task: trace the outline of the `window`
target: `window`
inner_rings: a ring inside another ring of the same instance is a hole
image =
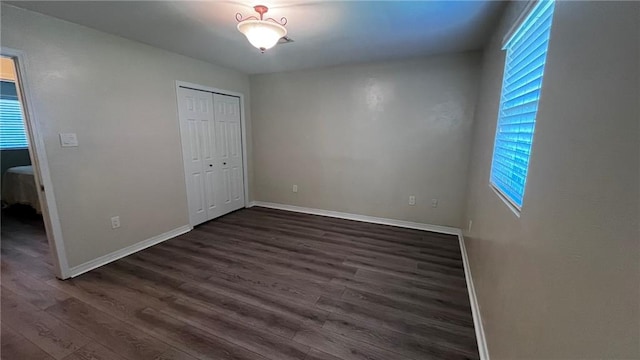
[[[2,56],[0,87],[0,150],[17,149],[24,149],[28,148],[28,141],[23,118],[21,105],[16,84],[17,78],[13,59]]]
[[[503,49],[507,51],[493,155],[490,179],[491,185],[514,206],[520,211],[522,207],[536,119],[542,84],[554,7],[554,1],[539,1],[522,23],[506,43]]]

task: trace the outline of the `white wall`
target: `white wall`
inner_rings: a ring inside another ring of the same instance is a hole
[[[466,220],[473,220],[472,231],[465,236],[475,284],[492,359],[584,359],[589,358],[622,359],[640,358],[640,327],[639,208],[640,40],[640,2],[557,2],[524,202],[520,218],[516,217],[488,186],[505,54],[500,50],[503,36],[517,16],[522,4],[512,3],[502,26],[485,52],[482,82],[476,117],[470,169],[469,197]]]
[[[35,119],[43,133],[69,263],[72,267],[187,224],[188,217],[175,92],[175,80],[181,80],[243,93],[249,98],[249,81],[246,75],[196,60],[32,12],[2,4],[1,42],[3,46],[25,51],[27,76]],[[58,136],[60,132],[77,132],[80,146],[76,148],[60,148]],[[110,216],[120,215],[122,228],[111,230]],[[250,115],[247,128],[250,134]]]
[[[336,67],[314,70],[251,76],[255,173],[254,192],[256,200],[441,225],[459,226],[462,220],[469,150],[480,59],[477,52],[407,61]],[[408,206],[408,197],[412,194],[418,198],[416,206]],[[431,198],[439,199],[438,208],[431,208]],[[292,193],[292,184],[298,184],[299,193]]]

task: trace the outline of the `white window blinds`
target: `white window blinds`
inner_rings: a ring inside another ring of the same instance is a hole
[[[490,180],[492,185],[514,205],[520,210],[523,203],[525,187],[539,101],[554,9],[554,1],[546,1],[538,2],[504,47],[507,52],[492,163]]]
[[[27,149],[28,143],[20,102],[17,96],[15,84],[11,82],[2,81],[0,96],[0,150],[15,149]]]

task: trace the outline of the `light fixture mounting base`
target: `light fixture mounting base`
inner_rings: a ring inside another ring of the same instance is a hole
[[[264,5],[257,5],[253,7],[255,11],[260,14],[260,20],[263,20],[263,15],[268,12],[268,7]]]

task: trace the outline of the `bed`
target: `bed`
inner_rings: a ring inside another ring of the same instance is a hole
[[[18,204],[31,205],[39,215],[41,211],[32,165],[9,168],[5,173],[2,180],[2,200],[9,205]]]

